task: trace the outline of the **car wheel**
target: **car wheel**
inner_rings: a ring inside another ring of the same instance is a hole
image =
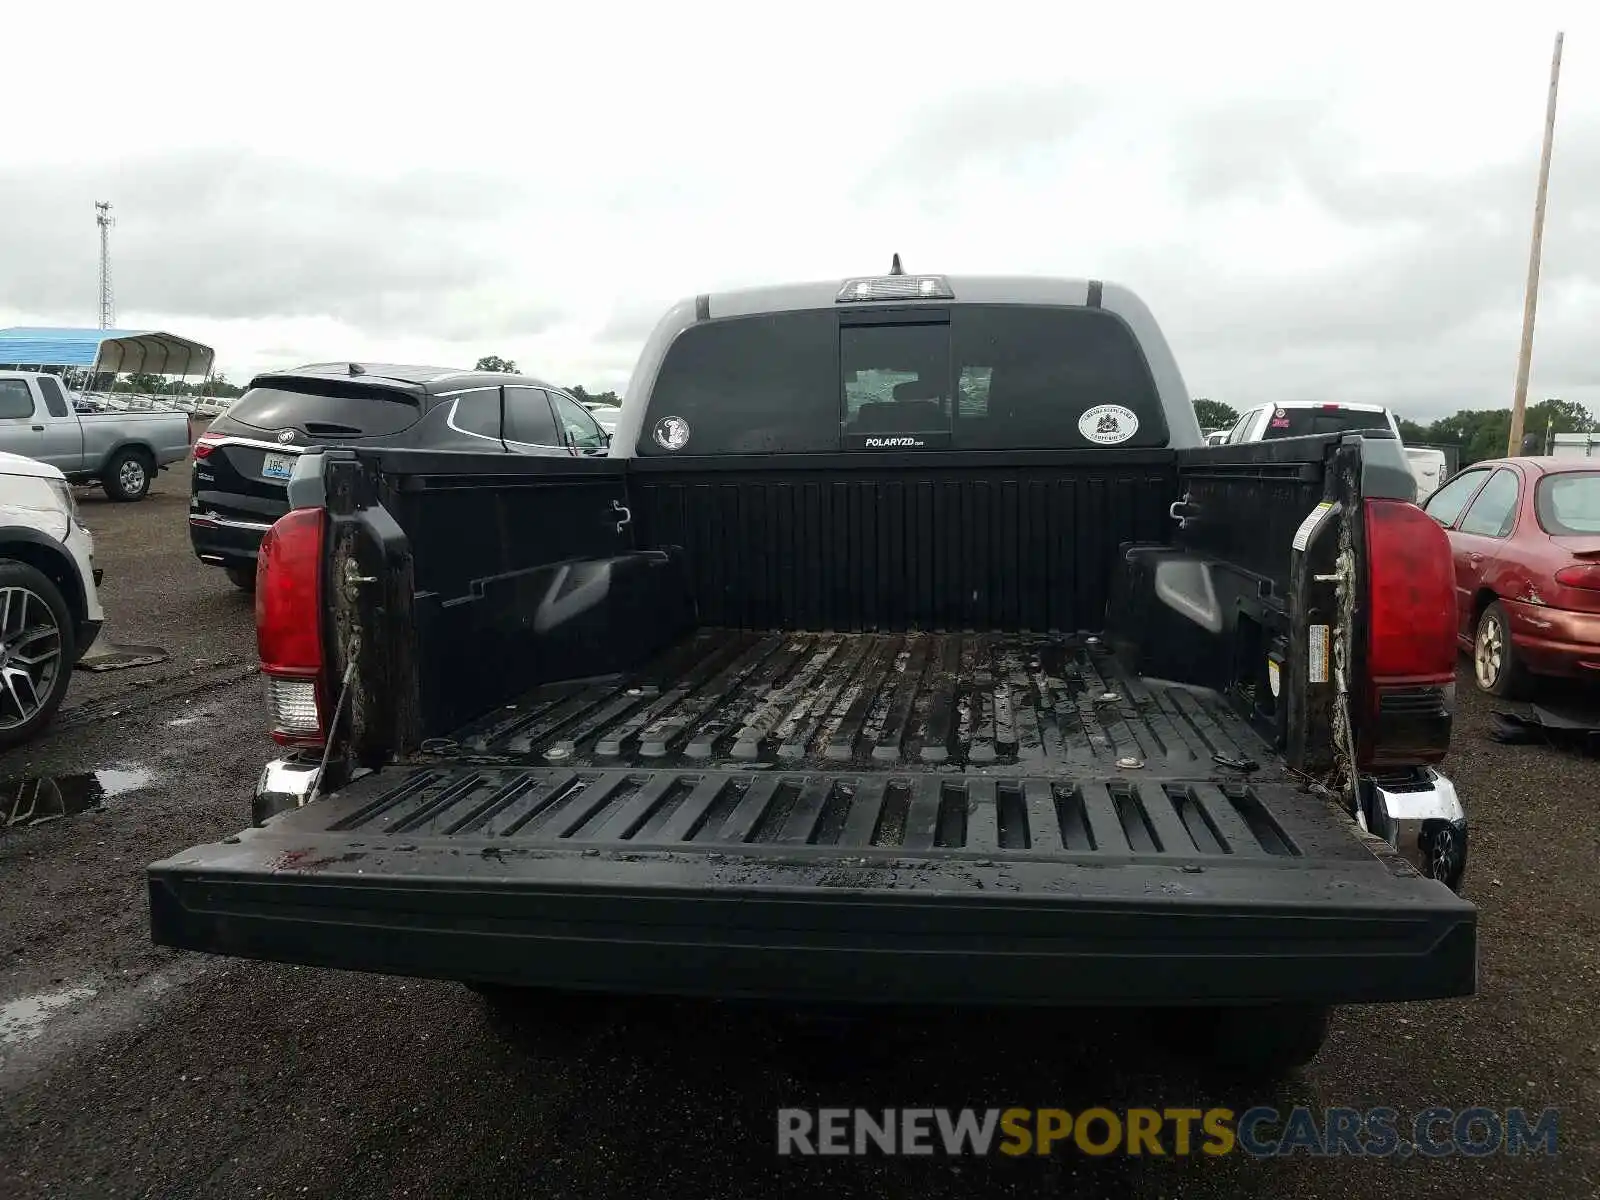
[[[152,483],[153,467],[144,451],[135,448],[127,448],[118,452],[108,464],[102,478],[103,489],[112,501],[127,502],[142,500],[148,493]]]
[[[1510,636],[1509,622],[1503,605],[1497,600],[1487,606],[1479,617],[1473,644],[1473,665],[1475,681],[1480,691],[1504,699],[1516,698],[1527,690],[1527,674]]]
[[[238,588],[248,593],[254,592],[256,585],[256,571],[254,567],[226,567],[225,572],[228,579]]]
[[[23,562],[0,561],[0,747],[15,746],[35,736],[50,720],[67,692],[76,655],[74,624],[68,606],[55,584],[37,569]]]

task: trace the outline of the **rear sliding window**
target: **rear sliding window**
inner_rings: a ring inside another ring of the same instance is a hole
[[[1363,411],[1346,408],[1320,408],[1287,407],[1273,409],[1262,435],[1263,440],[1368,430],[1388,431],[1390,427],[1384,413]]]
[[[669,348],[655,383],[638,447],[640,454],[711,454],[945,447],[991,449],[1165,446],[1168,435],[1157,391],[1142,353],[1127,325],[1110,313],[1089,309],[988,305],[909,311],[807,311],[719,321],[688,328]]]
[[[1547,533],[1557,536],[1592,535],[1600,534],[1600,472],[1564,472],[1542,478],[1535,491],[1535,507],[1539,522]]]
[[[303,388],[261,387],[250,389],[230,405],[225,414],[226,420],[261,431],[295,429],[313,437],[371,437],[396,433],[410,427],[421,416],[417,400],[406,393],[386,389],[307,381]]]

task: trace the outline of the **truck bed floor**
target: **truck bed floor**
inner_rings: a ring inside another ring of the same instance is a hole
[[[1213,756],[1272,765],[1270,748],[1216,692],[1128,676],[1097,640],[1060,635],[755,633],[704,628],[632,676],[541,687],[429,747],[455,754],[554,765],[747,769],[764,764],[799,769],[872,771],[916,769],[1074,777],[1131,766],[1145,777],[1192,778],[1214,772]]]

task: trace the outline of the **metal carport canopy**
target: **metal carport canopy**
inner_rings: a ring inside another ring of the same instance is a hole
[[[142,373],[162,375],[210,375],[214,361],[213,348],[161,331],[20,327],[0,329],[0,364],[88,368],[95,373]]]

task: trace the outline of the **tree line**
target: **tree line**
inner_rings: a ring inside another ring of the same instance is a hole
[[[1456,446],[1461,466],[1506,455],[1512,413],[1509,408],[1464,410],[1426,424],[1396,417],[1403,443],[1416,446]],[[1583,404],[1551,398],[1526,408],[1522,454],[1544,454],[1555,434],[1596,432],[1597,420]],[[1229,428],[1238,420],[1239,413],[1227,403],[1199,397],[1192,402],[1202,430]]]

